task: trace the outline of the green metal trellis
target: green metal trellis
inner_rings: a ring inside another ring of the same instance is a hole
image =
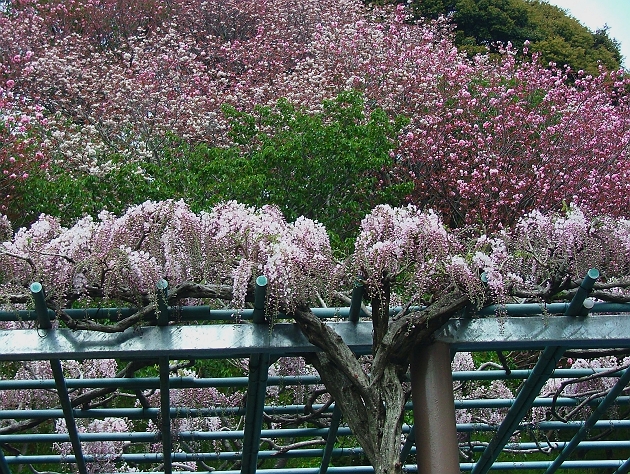
[[[254,309],[240,311],[241,323],[229,319],[229,314],[206,307],[171,308],[159,297],[155,325],[131,328],[122,333],[109,334],[53,328],[54,313],[45,307],[44,289],[36,283],[31,288],[36,310],[0,313],[0,320],[37,320],[39,329],[0,330],[0,361],[50,360],[54,376],[53,380],[0,380],[0,390],[57,389],[60,407],[0,411],[0,422],[65,418],[68,433],[8,433],[0,427],[0,472],[9,473],[19,465],[75,465],[79,473],[91,472],[90,465],[103,459],[84,453],[84,444],[102,441],[124,441],[135,448],[108,461],[160,467],[158,472],[171,473],[179,463],[231,461],[241,464],[238,470],[224,471],[230,474],[319,474],[372,473],[343,418],[343,413],[336,405],[316,407],[331,416],[328,427],[304,426],[280,429],[264,428],[263,413],[304,413],[305,405],[266,406],[266,387],[279,385],[319,384],[319,377],[269,377],[268,368],[277,357],[295,357],[315,350],[292,322],[279,322],[271,331],[264,315],[265,277],[258,279]],[[499,426],[478,423],[455,425],[459,434],[486,432],[495,434],[486,446],[461,446],[474,461],[463,459],[458,463],[459,470],[482,474],[491,470],[531,469],[550,474],[562,469],[606,468],[620,474],[630,472],[630,442],[624,439],[591,441],[584,435],[598,429],[629,430],[630,420],[610,417],[608,407],[630,407],[630,398],[624,391],[630,378],[628,369],[612,374],[618,381],[606,397],[589,401],[593,415],[581,422],[544,421],[533,427],[522,423],[523,415],[533,406],[547,406],[552,400],[540,396],[540,388],[549,377],[581,377],[593,371],[556,368],[564,350],[630,348],[630,305],[595,303],[586,314],[584,302],[596,274],[591,271],[583,283],[584,289],[572,302],[549,305],[509,305],[501,309],[507,316],[490,317],[497,309],[487,308],[472,317],[468,315],[453,319],[435,334],[436,341],[454,351],[542,350],[538,363],[532,370],[465,372],[451,374],[454,380],[524,380],[523,385],[516,398],[455,400],[455,409],[509,407],[508,414]],[[155,359],[159,361],[159,377],[124,379],[68,379],[63,376],[60,361],[90,358]],[[77,387],[141,389],[160,388],[160,408],[86,408],[72,405],[69,392]],[[351,307],[312,310],[330,324],[357,355],[369,353],[371,346],[371,322],[360,319],[361,286],[356,286]],[[249,377],[200,378],[172,377],[168,362],[180,359],[219,359],[244,357],[250,361]],[[246,407],[170,407],[170,393],[188,387],[230,387],[247,390]],[[146,432],[118,433],[79,433],[74,420],[119,417],[160,422],[160,433]],[[521,451],[536,449],[536,442],[509,442],[514,432],[532,430],[557,430],[570,436],[548,445],[548,460],[505,461],[504,450]],[[244,430],[172,432],[172,421],[182,417],[210,417],[219,415],[244,417]],[[413,446],[423,427],[417,423],[415,427],[404,425],[400,459],[407,471],[414,472],[419,468],[408,456],[428,456],[425,445]],[[208,441],[237,440],[242,443],[242,451],[182,452],[174,448],[180,441]],[[286,452],[260,448],[260,438],[285,439],[310,439],[321,437],[323,448],[297,448]],[[43,452],[53,443],[71,443],[73,454],[68,457],[53,453],[17,454],[10,449],[11,445],[38,444]],[[267,461],[280,459],[301,460],[314,467],[268,468]],[[169,325],[176,317],[178,321],[227,319],[221,323]],[[593,453],[589,461],[570,457],[576,450]],[[555,404],[576,405],[579,400],[561,396]],[[141,449],[149,443],[161,443],[161,453]],[[133,310],[99,310],[101,315],[126,314]],[[67,311],[71,317],[86,317],[90,310]],[[617,457],[610,460],[605,450],[613,450]],[[349,465],[345,458],[351,458],[360,465]],[[165,282],[158,287],[166,292]],[[200,467],[197,472],[211,472]],[[407,408],[411,417],[412,403]]]

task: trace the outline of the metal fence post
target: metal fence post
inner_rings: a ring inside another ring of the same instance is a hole
[[[459,453],[457,438],[453,392],[450,349],[448,344],[438,342],[433,344],[417,347],[414,351],[411,362],[411,376],[414,422],[417,451],[418,474],[460,474]]]

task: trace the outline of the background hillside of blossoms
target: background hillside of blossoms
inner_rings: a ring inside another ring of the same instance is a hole
[[[409,202],[438,211],[451,226],[471,224],[492,229],[510,224],[528,210],[557,211],[571,204],[617,216],[628,210],[630,117],[624,73],[600,68],[599,76],[538,64],[525,45],[508,45],[497,54],[468,57],[453,45],[452,26],[445,20],[412,22],[404,9],[366,7],[359,1],[228,0],[61,1],[30,0],[5,2],[0,17],[0,161],[3,210],[17,226],[30,223],[42,212],[61,216],[66,223],[104,208],[116,212],[147,199],[185,198],[197,211],[231,197],[252,205],[276,203],[290,220],[302,215],[320,220],[343,240],[355,235],[361,218],[378,203],[397,205]]]

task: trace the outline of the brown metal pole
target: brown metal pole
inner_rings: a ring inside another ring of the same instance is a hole
[[[418,474],[459,474],[459,453],[457,440],[450,351],[448,344],[442,343],[436,343],[425,346],[418,346],[414,351],[411,363],[411,376],[414,422],[417,451]]]

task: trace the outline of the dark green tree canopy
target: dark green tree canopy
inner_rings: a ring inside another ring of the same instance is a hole
[[[553,62],[560,66],[568,65],[575,70],[583,70],[590,73],[596,73],[600,63],[610,71],[620,67],[622,59],[618,42],[609,36],[606,25],[593,32],[570,16],[562,9],[540,0],[413,0],[413,7],[417,17],[436,18],[441,15],[446,15],[451,17],[456,26],[455,41],[458,46],[471,54],[492,50],[495,44],[510,42],[520,48],[526,41],[530,42],[529,51],[540,53],[542,63]]]

